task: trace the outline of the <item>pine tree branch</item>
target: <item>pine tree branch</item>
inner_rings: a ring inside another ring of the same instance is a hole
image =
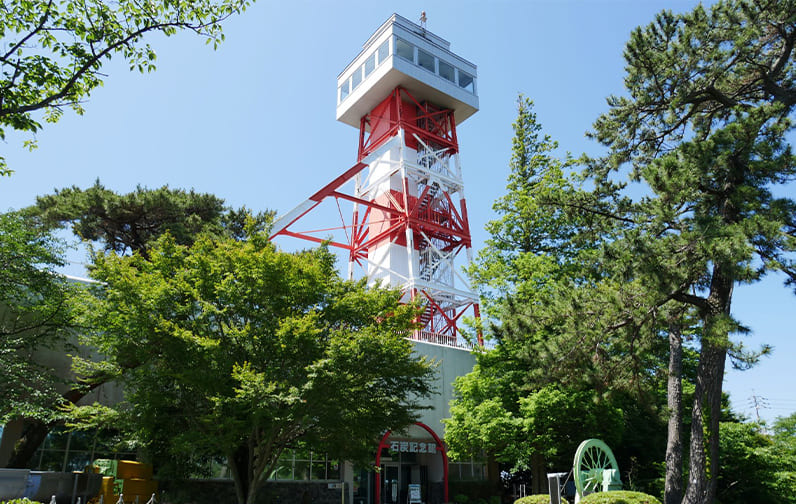
[[[709,306],[708,301],[701,297],[683,292],[677,292],[670,295],[670,298],[674,300],[694,306],[701,310],[706,310]]]

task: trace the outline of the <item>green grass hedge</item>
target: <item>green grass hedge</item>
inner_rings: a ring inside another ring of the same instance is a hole
[[[550,499],[549,494],[537,494],[533,495],[529,495],[518,499],[514,501],[514,504],[550,504]],[[568,501],[562,497],[561,500],[561,504],[568,504]]]
[[[587,495],[579,502],[582,504],[662,504],[658,499],[650,495],[644,493],[631,491],[611,491],[607,492],[600,492]]]

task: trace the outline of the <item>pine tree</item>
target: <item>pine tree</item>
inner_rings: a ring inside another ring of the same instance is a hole
[[[793,55],[796,38],[796,3],[792,1],[753,2],[730,0],[680,15],[662,11],[650,25],[635,30],[626,48],[628,96],[609,99],[610,111],[596,121],[594,136],[610,149],[608,157],[592,161],[588,174],[607,193],[622,187],[612,180],[628,170],[630,180],[644,184],[649,191],[636,208],[638,225],[623,246],[630,246],[632,270],[645,276],[662,300],[673,300],[695,309],[701,321],[700,353],[693,407],[688,482],[682,502],[692,504],[712,501],[715,496],[719,453],[718,433],[723,375],[727,356],[740,355],[729,335],[744,328],[730,316],[733,289],[737,284],[754,282],[773,270],[785,273],[787,284],[796,284],[796,204],[791,198],[775,196],[777,189],[794,180],[796,164],[787,140],[796,101]]]

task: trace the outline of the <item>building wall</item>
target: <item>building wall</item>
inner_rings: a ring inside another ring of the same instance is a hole
[[[417,353],[433,359],[439,363],[437,377],[435,384],[437,392],[428,402],[433,408],[423,412],[419,421],[434,430],[440,438],[444,440],[444,427],[441,420],[450,416],[450,402],[454,397],[453,383],[456,378],[471,372],[475,364],[475,357],[470,350],[422,342],[415,342],[415,348]]]

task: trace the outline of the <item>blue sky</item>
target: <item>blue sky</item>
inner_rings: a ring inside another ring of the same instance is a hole
[[[356,56],[365,40],[394,12],[415,21],[424,9],[428,15],[427,29],[451,42],[451,50],[477,65],[480,111],[458,129],[471,230],[477,250],[486,238],[483,226],[492,216],[491,204],[505,189],[517,93],[532,97],[545,132],[574,154],[599,152],[599,147],[583,137],[596,117],[607,109],[605,97],[622,93],[624,43],[635,26],[648,23],[664,7],[677,11],[692,9],[695,1],[473,1],[331,2],[311,1],[271,2],[260,1],[225,25],[226,41],[215,51],[192,34],[149,38],[158,55],[158,70],[150,74],[130,73],[120,59],[105,66],[105,85],[93,93],[81,118],[69,110],[58,124],[48,125],[36,136],[40,147],[32,153],[21,148],[25,137],[9,132],[1,148],[14,175],[0,180],[0,210],[31,205],[37,196],[70,185],[86,187],[99,177],[105,186],[123,193],[140,186],[184,188],[217,194],[231,205],[285,213],[355,163],[358,131],[334,120],[337,74]],[[737,288],[732,312],[753,330],[743,343],[753,348],[764,342],[774,345],[775,353],[749,372],[728,371],[725,384],[736,410],[754,417],[750,402],[752,395],[767,399],[761,417],[769,420],[796,411],[796,395],[790,387],[796,343],[792,337],[796,298],[782,286],[782,278],[772,277],[754,286]],[[81,274],[85,253],[77,252],[68,273]]]

